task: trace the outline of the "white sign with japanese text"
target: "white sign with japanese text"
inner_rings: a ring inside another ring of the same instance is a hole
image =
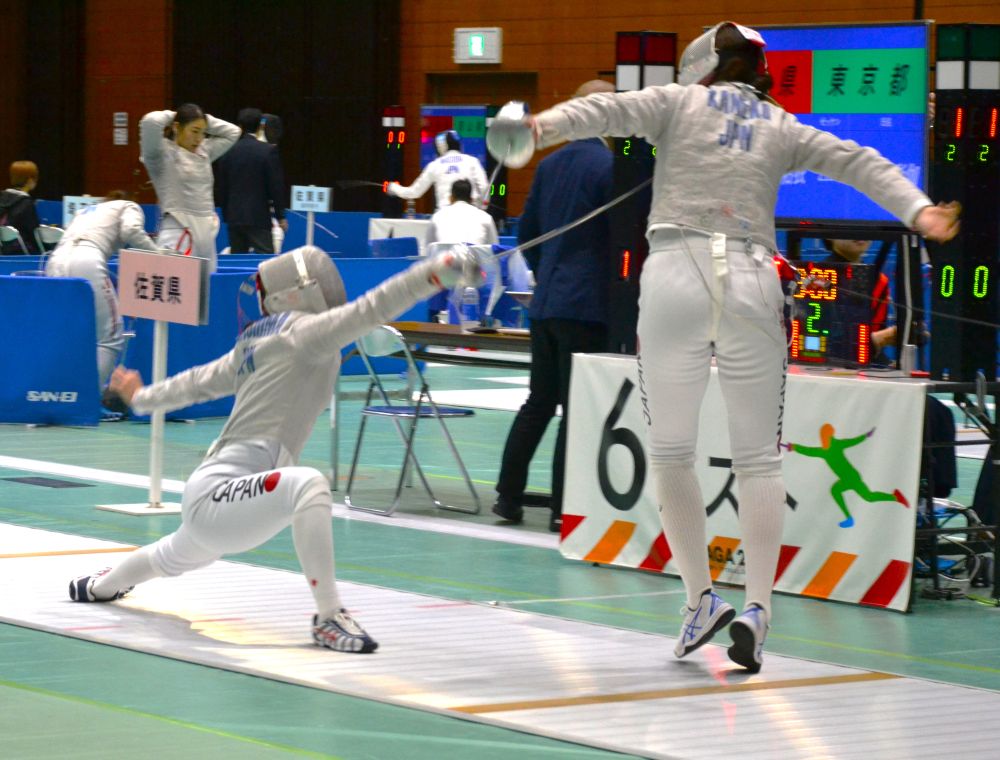
[[[786,514],[775,588],[783,592],[900,610],[909,606],[926,388],[920,381],[879,379],[810,372],[792,367],[787,379],[782,442],[792,447],[784,456],[783,471],[786,490]],[[669,537],[663,534],[658,515],[656,494],[646,459],[646,430],[635,357],[578,354],[573,357],[570,414],[568,426],[561,553],[568,558],[676,574]],[[695,468],[701,485],[707,517],[706,545],[712,580],[742,585],[745,566],[738,512],[739,496],[732,471],[726,410],[714,367],[701,409]]]
[[[325,187],[293,185],[291,189],[291,210],[303,212],[330,212],[331,200],[331,188]]]
[[[126,249],[121,251],[119,262],[119,292],[121,311],[124,315],[146,318],[158,321],[195,325],[202,323],[205,299],[202,292],[203,272],[208,263],[206,259],[178,254],[150,252]]]
[[[85,206],[96,205],[103,201],[103,197],[97,196],[63,196],[63,218],[62,225],[64,229],[68,227],[76,213]]]

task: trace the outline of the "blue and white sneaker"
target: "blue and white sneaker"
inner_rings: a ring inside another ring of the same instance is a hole
[[[752,604],[743,611],[733,622],[729,629],[733,644],[728,650],[729,659],[743,667],[751,673],[756,673],[760,671],[762,663],[762,650],[769,628],[768,616],[765,610],[756,604]]]
[[[686,606],[681,609],[684,619],[674,652],[677,658],[682,658],[704,645],[735,616],[735,609],[711,590],[707,590],[701,596],[697,607],[693,609]]]
[[[319,621],[318,616],[314,614],[312,636],[316,645],[337,651],[355,653],[370,653],[375,651],[378,645],[350,615],[343,607],[331,617]]]
[[[117,600],[122,598],[132,590],[134,586],[114,592],[110,597],[99,598],[94,594],[93,587],[97,579],[110,572],[111,568],[109,567],[91,575],[81,576],[69,582],[69,593],[70,599],[75,602],[108,602]]]

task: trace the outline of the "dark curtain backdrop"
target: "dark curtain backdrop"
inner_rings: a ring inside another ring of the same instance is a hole
[[[337,180],[381,180],[384,140],[381,124],[381,108],[399,101],[399,0],[174,0],[173,107],[182,102],[196,102],[207,112],[233,122],[242,107],[254,107],[281,116],[285,126],[280,148],[288,184],[311,184],[334,187],[334,209],[341,210],[379,209],[379,189],[338,189]]]
[[[14,160],[32,160],[39,166],[39,184],[33,195],[37,198],[55,198],[80,192],[84,152],[83,129],[83,0],[3,0],[4,52],[0,57],[5,82],[0,98],[0,186],[8,187],[8,166]]]

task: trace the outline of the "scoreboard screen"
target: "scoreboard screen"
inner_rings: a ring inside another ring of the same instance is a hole
[[[459,134],[462,144],[462,152],[478,158],[485,168],[487,161],[487,154],[485,137],[488,105],[467,106],[447,105],[421,105],[420,155],[421,169],[438,157],[434,141],[439,133],[453,129]]]
[[[803,123],[874,148],[897,165],[914,184],[927,189],[928,132],[927,128],[929,23],[922,22],[891,24],[773,27],[759,27],[767,45],[766,52],[769,70],[775,82],[770,95]],[[807,220],[817,222],[898,222],[889,213],[851,187],[806,170],[785,175],[779,191],[776,215],[781,220]]]
[[[799,290],[794,296],[792,317],[789,321],[790,335],[790,359],[795,362],[844,366],[866,366],[871,360],[871,338],[872,294],[877,276],[874,266],[841,262],[816,262],[804,264],[799,270],[801,276],[809,279],[812,284]]]

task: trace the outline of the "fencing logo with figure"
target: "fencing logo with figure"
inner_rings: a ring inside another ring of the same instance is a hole
[[[826,423],[819,428],[820,446],[816,447],[790,442],[781,444],[787,451],[824,460],[837,478],[830,490],[831,496],[844,515],[844,519],[838,524],[842,528],[851,528],[855,521],[845,502],[844,494],[853,491],[866,502],[894,502],[909,508],[909,503],[899,489],[894,489],[892,493],[871,490],[865,482],[858,470],[847,458],[845,450],[860,444],[873,436],[875,432],[874,427],[862,435],[846,439],[835,438],[836,431],[833,425]]]

